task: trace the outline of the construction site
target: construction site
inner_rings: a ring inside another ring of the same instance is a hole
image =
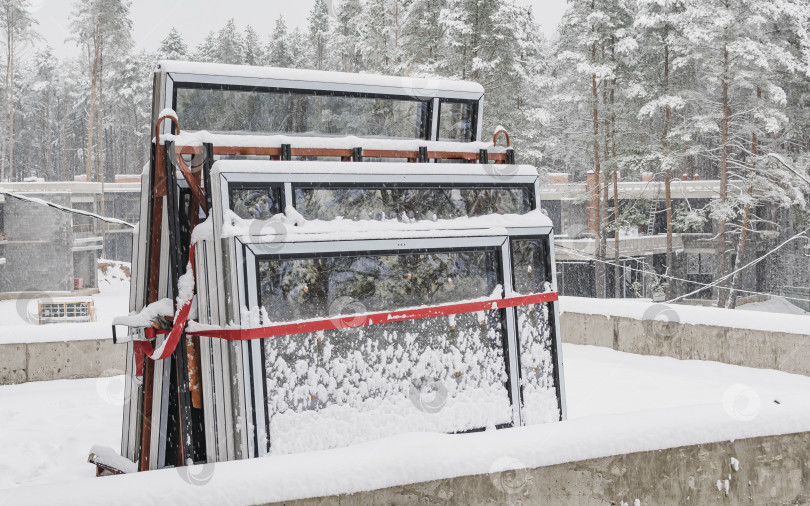
[[[585,182],[570,182],[568,176],[520,163],[521,153],[505,129],[483,132],[484,88],[475,83],[161,60],[154,73],[151,158],[140,174],[118,177],[115,183],[30,181],[0,184],[0,403],[9,410],[0,419],[9,459],[0,458],[0,504],[411,504],[803,504],[810,500],[810,392],[807,305],[808,269],[801,247],[787,248],[757,264],[739,285],[735,310],[707,306],[723,294],[714,273],[716,221],[669,236],[674,268],[667,270],[668,241],[664,190],[671,191],[671,211],[716,199],[720,181],[679,178],[666,188],[649,174],[636,181],[612,180],[610,206],[637,209],[638,221],[601,238],[598,198],[607,183],[590,173]],[[664,303],[663,280],[694,296]],[[785,304],[780,318],[762,318],[757,305]],[[767,275],[772,269],[796,269],[789,283]],[[746,251],[752,262],[769,245],[753,242]]]

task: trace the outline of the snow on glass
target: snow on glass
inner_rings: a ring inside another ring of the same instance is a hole
[[[443,317],[354,328],[346,327],[328,331],[269,340],[265,344],[271,453],[282,453],[342,446],[392,433],[413,430],[453,432],[490,427],[512,421],[504,355],[504,327],[500,311],[487,311],[483,323],[477,313],[458,315],[452,320]],[[440,304],[485,297],[500,289],[495,250],[320,257],[320,258],[269,260],[260,263],[261,304],[285,321],[343,315],[348,326],[354,314]]]
[[[554,369],[553,340],[551,325],[550,304],[516,307],[520,356],[520,374],[523,393],[523,416],[527,424],[545,423],[560,419],[557,395],[555,386],[557,373]],[[547,267],[550,263],[544,241],[537,239],[512,239],[513,269],[514,291],[525,294],[551,291],[551,273]]]
[[[507,340],[503,310],[495,310],[362,327],[350,327],[356,317],[365,313],[500,297],[503,293],[497,249],[482,249],[471,251],[433,251],[424,253],[358,254],[295,258],[283,257],[260,260],[258,270],[261,309],[243,310],[243,322],[253,326],[274,322],[330,317],[342,317],[334,330],[267,339],[264,344],[270,445],[270,453],[289,453],[338,447],[406,431],[458,432],[510,424],[513,416],[504,354]],[[541,423],[559,420],[548,304],[518,310],[524,416],[526,423]],[[527,274],[516,278],[516,288],[528,292],[550,290],[543,263],[544,246],[539,239],[515,241],[516,266]]]

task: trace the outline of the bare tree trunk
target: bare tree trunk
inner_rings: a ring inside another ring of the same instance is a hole
[[[742,227],[736,253],[734,268],[735,271],[741,268],[745,251],[750,222],[750,215],[751,207],[750,203],[746,203],[744,209],[744,213],[742,221]],[[741,273],[736,271],[732,278],[731,285],[725,305],[726,308],[733,309],[736,307],[736,290],[739,290],[741,279]],[[753,185],[751,184],[748,188],[747,192],[750,198],[753,193]],[[752,143],[756,141],[756,135],[752,134]]]
[[[743,214],[741,231],[737,249],[734,267],[735,274],[732,276],[731,285],[725,306],[730,309],[736,308],[736,291],[739,290],[741,281],[741,273],[737,271],[741,268],[743,263],[750,222],[751,205],[749,200],[745,205]],[[756,163],[756,158],[758,154],[758,144],[756,130],[752,133],[751,142],[751,147],[752,159],[749,171],[749,177],[753,177],[753,173]],[[749,199],[753,196],[753,178],[748,186],[747,192]],[[757,86],[757,101],[761,101],[761,88]]]
[[[66,107],[59,103],[59,110],[60,111],[59,118],[59,157],[60,171],[62,180],[67,181],[70,179],[66,169],[68,169],[67,164],[65,142]]]
[[[671,109],[669,103],[666,104],[665,111],[664,125],[662,135],[662,154],[665,167],[664,173],[665,191],[666,219],[666,276],[669,276],[667,283],[667,299],[673,298],[674,287],[671,278],[673,274],[673,236],[671,186],[671,167],[669,161],[668,136],[671,113]],[[665,96],[668,96],[669,88],[669,71],[670,57],[668,44],[665,44],[664,71],[664,86]]]
[[[6,168],[7,128],[8,123],[9,104],[10,78],[11,61],[13,52],[9,49],[7,56],[4,93],[4,105],[3,114],[4,122],[0,139],[0,181],[5,180]],[[7,33],[7,48],[11,48],[12,44],[13,33],[10,28]]]
[[[624,294],[620,282],[621,275],[620,260],[620,243],[619,230],[618,226],[614,226],[615,230],[614,235],[614,296],[619,299]],[[611,122],[611,145],[612,157],[615,161],[616,155],[616,116],[614,107],[615,103],[615,94],[616,80],[614,79],[610,94]],[[614,216],[613,218],[614,224],[618,224],[620,219],[620,211],[618,187],[618,180],[619,176],[618,169],[615,165],[613,173]],[[615,56],[615,43],[613,53]]]
[[[723,114],[721,132],[721,157],[719,197],[721,205],[727,204],[728,182],[727,164],[728,150],[728,138],[730,117],[728,76],[729,54],[727,46],[724,46],[722,97]],[[717,267],[716,276],[717,280],[726,274],[726,221],[723,215],[718,221],[717,252]],[[722,306],[722,282],[718,287],[718,306]]]
[[[106,216],[105,176],[106,176],[104,168],[105,152],[103,118],[104,113],[103,104],[103,45],[100,45],[98,53],[99,67],[98,83],[99,91],[98,114],[98,141],[97,172],[101,185],[101,214]],[[102,226],[104,230],[109,230],[109,224],[104,222]],[[92,227],[95,229],[95,225]]]
[[[97,129],[98,133],[96,164],[96,173],[102,182],[104,179],[104,139],[103,116],[104,112],[103,107],[103,46],[100,46],[98,53],[98,125]]]
[[[603,121],[604,132],[603,155],[604,175],[602,185],[602,197],[600,203],[600,212],[602,219],[600,223],[600,229],[599,258],[604,261],[607,257],[607,235],[608,215],[607,206],[609,198],[609,192],[610,164],[607,163],[610,159],[610,152],[609,145],[611,141],[610,136],[610,124],[609,119],[607,115]],[[605,297],[607,297],[607,264],[602,263],[604,272],[603,276],[605,288]],[[603,104],[607,104],[607,90],[603,88],[602,96]]]
[[[595,243],[598,250],[601,250],[601,224],[602,220],[601,211],[601,195],[600,191],[601,179],[601,162],[600,158],[599,133],[598,94],[597,88],[596,75],[592,74],[591,78],[592,84],[592,93],[593,107],[592,111],[593,119],[593,148],[595,167],[594,171],[595,181],[595,194],[597,199],[597,203],[595,211],[596,217]],[[595,265],[595,288],[597,297],[604,298],[605,294],[604,285],[604,266],[600,261],[601,257],[597,253],[597,261]],[[592,44],[592,59],[595,63],[596,57],[596,44]]]
[[[85,168],[87,181],[92,181],[93,158],[95,120],[95,112],[97,97],[97,78],[99,63],[100,35],[98,26],[96,26],[94,33],[92,61],[93,61],[91,73],[91,94],[89,102],[89,107],[87,129],[88,127],[85,161]],[[91,48],[88,47],[88,53]]]
[[[51,108],[52,106],[50,86],[47,90],[46,115],[45,119],[46,139],[45,166],[47,167],[46,172],[49,178],[56,179],[56,171],[53,165],[51,118]]]
[[[689,180],[694,180],[694,165],[691,156],[688,155],[689,145],[689,141],[684,141],[682,148],[682,173],[687,176]],[[688,123],[690,103],[687,101],[684,108],[684,120],[683,118],[684,128]]]
[[[11,12],[11,23],[8,29],[10,34],[8,39],[9,43],[7,47],[9,55],[8,60],[9,67],[8,68],[9,79],[8,88],[8,101],[7,105],[8,109],[8,149],[9,171],[9,180],[13,182],[15,177],[14,162],[14,131],[15,109],[14,104],[15,60],[14,56],[16,43],[13,33],[14,27],[14,8],[12,5]]]

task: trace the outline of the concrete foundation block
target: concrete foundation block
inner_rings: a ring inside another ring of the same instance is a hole
[[[0,346],[0,385],[15,384],[27,382],[27,369],[26,344],[5,344]]]
[[[560,325],[560,331],[564,342],[573,344],[590,345],[608,347],[613,347],[614,335],[614,323],[610,318],[605,316],[565,312],[561,314]]]
[[[51,342],[47,343],[28,343],[28,381],[44,381],[58,379],[66,379],[89,378],[105,376],[111,376],[124,373],[126,346],[117,346],[110,340],[90,340],[86,341]]]
[[[677,448],[619,455],[532,469],[519,469],[491,474],[460,477],[394,487],[366,492],[283,503],[293,506],[328,505],[399,505],[422,504],[479,505],[507,504],[514,505],[531,505],[542,504],[587,506],[633,504],[637,499],[642,506],[669,504],[722,504],[735,505],[807,504],[810,499],[810,432],[703,444]]]

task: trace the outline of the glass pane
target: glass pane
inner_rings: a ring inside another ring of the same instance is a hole
[[[264,340],[271,453],[291,453],[343,446],[407,431],[457,432],[511,423],[512,416],[504,355],[504,327],[500,309],[469,314],[389,323],[353,328],[338,325],[333,330]],[[393,254],[261,261],[259,266],[262,303],[271,320],[289,320],[331,315],[347,315],[490,296],[498,286],[498,260],[494,251]]]
[[[230,186],[230,209],[241,218],[246,219],[259,219],[266,220],[278,213],[282,212],[282,201],[280,188],[267,186],[248,187],[242,186]]]
[[[347,313],[336,309],[347,297],[353,302],[349,307],[352,313],[392,311],[398,309],[455,302],[489,296],[495,292],[499,282],[497,253],[493,250],[462,251],[354,256],[338,256],[298,259],[264,260],[259,263],[260,295],[262,304],[272,321],[281,322],[323,317]]]
[[[701,253],[699,254],[700,270],[700,274],[712,274],[716,271],[715,262],[715,258],[716,258],[714,254]]]
[[[438,133],[438,139],[442,141],[453,141],[470,142],[474,141],[477,128],[475,124],[475,109],[478,104],[461,102],[452,102],[442,101],[440,105],[440,113]]]
[[[295,188],[296,209],[307,219],[331,220],[338,217],[355,220],[376,220],[397,218],[404,216],[411,220],[432,219],[447,219],[480,216],[490,214],[523,214],[531,210],[531,187],[526,186],[509,188],[473,188],[469,187],[451,188],[356,188]]]
[[[687,274],[700,274],[700,254],[696,253],[687,253],[686,256],[687,270]]]
[[[551,290],[551,274],[546,267],[546,239],[522,239],[520,240],[512,240],[512,245],[514,290],[518,293],[525,295],[544,292]]]
[[[534,424],[550,422],[559,420],[560,415],[557,397],[553,355],[553,337],[550,324],[550,314],[553,306],[549,303],[528,306],[515,307],[518,323],[518,334],[520,350],[521,384],[523,399],[523,413],[526,424]],[[526,294],[544,292],[551,290],[550,276],[546,268],[545,256],[546,252],[544,239],[512,240],[514,288],[517,293]]]
[[[426,139],[428,102],[422,101],[390,98],[292,93],[286,91],[179,88],[177,92],[176,110],[185,129],[236,132],[289,133],[293,134],[373,136]]]

